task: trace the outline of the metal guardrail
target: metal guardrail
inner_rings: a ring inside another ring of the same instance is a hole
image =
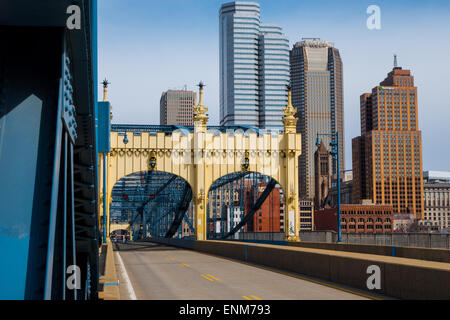
[[[342,243],[347,244],[360,244],[383,245],[389,245],[401,247],[416,247],[440,249],[450,249],[450,234],[443,234],[407,233],[376,233],[372,234],[356,233],[342,233]],[[301,241],[314,242],[326,242],[328,243],[337,242],[337,233],[333,231],[305,231],[300,233]]]
[[[413,233],[378,233],[374,234],[352,233],[342,233],[342,243],[347,244],[387,245],[401,247],[415,247],[441,249],[450,249],[450,234],[435,234]],[[304,231],[300,232],[300,241],[309,242],[313,242],[336,243],[338,238],[337,232],[332,231]],[[238,240],[272,241],[283,241],[285,234],[283,233],[257,232],[243,232],[238,234]]]

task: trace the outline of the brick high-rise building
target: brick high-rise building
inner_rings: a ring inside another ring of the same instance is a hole
[[[168,90],[167,92],[163,92],[160,101],[160,125],[172,125],[193,126],[193,108],[196,102],[196,93],[192,91],[182,90]]]
[[[361,96],[361,136],[353,139],[352,143],[353,163],[353,201],[357,203],[364,199],[370,199],[375,203],[392,205],[395,213],[412,213],[417,218],[422,218],[424,210],[423,199],[422,156],[422,140],[421,133],[418,129],[417,89],[414,85],[414,78],[409,70],[404,70],[400,67],[395,66],[384,81],[378,86],[372,89],[372,93],[366,93]]]

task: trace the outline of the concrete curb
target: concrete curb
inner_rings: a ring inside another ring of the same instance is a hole
[[[120,300],[119,285],[118,277],[117,277],[115,264],[114,253],[111,241],[108,239],[107,247],[105,267],[105,274],[99,278],[99,282],[103,285],[103,291],[99,292],[99,298],[105,300]]]

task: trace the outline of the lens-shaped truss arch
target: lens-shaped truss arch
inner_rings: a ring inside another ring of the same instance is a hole
[[[256,172],[243,172],[245,171],[228,174],[214,181],[209,190],[208,195],[207,217],[208,223],[208,239],[239,239],[239,233],[244,232],[266,232],[271,233],[282,232],[284,225],[284,193],[281,186],[276,180],[269,176]]]
[[[118,224],[122,225],[127,224],[131,239],[136,240],[151,237],[171,237],[175,236],[182,237],[193,236],[195,232],[193,225],[192,189],[189,183],[184,179],[176,175],[170,173],[159,171],[142,171],[125,176],[117,181],[112,190],[111,196],[110,215],[110,221],[111,231]]]

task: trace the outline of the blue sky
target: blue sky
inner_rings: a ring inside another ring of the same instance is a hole
[[[423,152],[424,170],[450,170],[450,100],[448,96],[450,88],[450,0],[423,1],[409,0],[367,1],[361,0],[337,1],[261,0],[261,22],[279,24],[292,45],[303,37],[317,37],[334,43],[340,51],[344,66],[344,82],[346,167],[351,170],[351,139],[360,134],[359,109],[359,95],[368,92],[382,80],[392,68],[394,53],[398,55],[399,65],[412,70],[419,93],[419,126],[423,136]],[[107,77],[111,83],[108,97],[113,106],[114,123],[159,124],[159,101],[162,92],[168,89],[181,89],[186,85],[189,90],[196,90],[195,85],[202,79],[207,85],[205,92],[205,103],[209,108],[210,124],[219,124],[219,29],[218,12],[221,4],[229,1],[207,0],[99,0],[99,78]],[[373,3],[381,8],[381,30],[368,30],[366,26],[366,8]],[[98,97],[102,97],[100,84]]]

